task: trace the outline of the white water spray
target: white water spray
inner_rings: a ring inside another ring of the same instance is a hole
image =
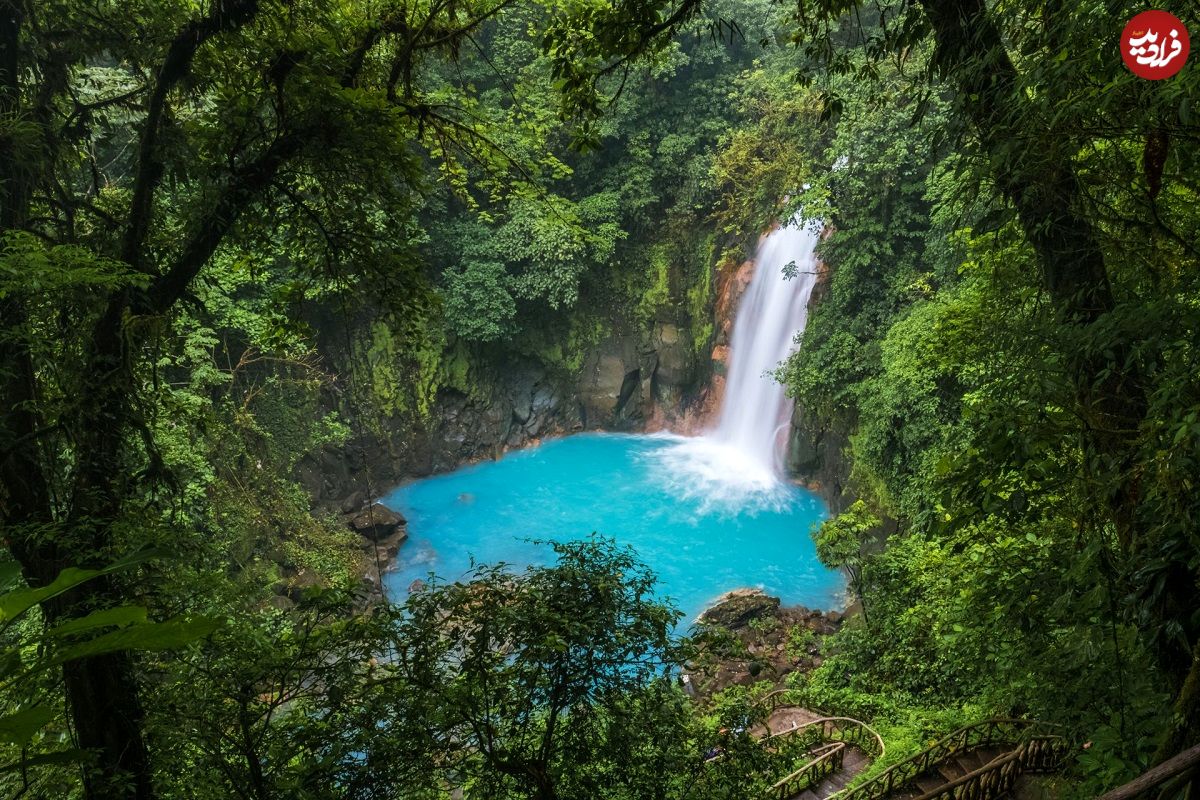
[[[729,369],[720,417],[711,437],[744,453],[753,460],[777,473],[782,472],[782,452],[793,404],[773,374],[795,349],[795,340],[806,324],[808,302],[816,282],[815,250],[820,230],[797,219],[792,226],[778,228],[763,239],[758,247],[754,276],[739,304],[731,340]]]
[[[783,455],[793,404],[773,374],[795,349],[795,340],[806,325],[808,302],[817,279],[815,249],[819,241],[820,226],[797,217],[787,226],[781,226],[760,240],[753,277],[738,305],[730,347],[730,356],[721,412],[716,427],[704,436],[681,440],[680,445],[663,452],[663,463],[674,489],[686,495],[703,495],[715,502],[745,503],[748,495],[761,495],[764,500],[777,499],[783,471]]]

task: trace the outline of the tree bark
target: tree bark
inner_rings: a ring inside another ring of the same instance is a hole
[[[8,123],[17,118],[20,110],[20,64],[19,59],[20,33],[24,17],[22,3],[18,0],[0,0],[0,123]],[[16,228],[24,220],[25,214],[24,182],[21,178],[20,166],[12,136],[0,129],[0,233]]]

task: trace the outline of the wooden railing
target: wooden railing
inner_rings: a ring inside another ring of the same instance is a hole
[[[754,705],[761,706],[765,708],[768,714],[783,706],[803,706],[803,704],[796,701],[799,699],[794,689],[777,689],[770,692],[754,701]]]
[[[1059,770],[1070,753],[1070,743],[1062,737],[1045,733],[1047,726],[1032,720],[994,718],[962,727],[913,756],[892,766],[879,775],[859,786],[842,790],[830,796],[830,800],[879,800],[913,784],[916,778],[927,773],[954,756],[983,747],[1013,746],[1012,750],[977,769],[923,795],[918,799],[989,800],[1011,790],[1022,773]],[[847,745],[853,744],[875,759],[884,754],[885,748],[882,738],[867,724],[849,717],[824,717],[792,729],[768,734],[762,738],[764,745],[780,751],[807,750],[812,757],[805,764],[774,784],[770,794],[778,800],[784,800],[814,786],[842,767]],[[766,709],[768,715],[782,707],[800,705],[793,690],[779,689],[762,696],[756,703]],[[829,743],[815,748],[822,741]]]
[[[1188,797],[1191,787],[1200,788],[1200,744],[1191,748],[1152,768],[1134,780],[1101,796],[1099,800],[1171,800]],[[1193,796],[1200,796],[1193,791]]]
[[[885,753],[885,746],[881,736],[864,722],[849,717],[825,717],[794,728],[765,736],[761,740],[764,746],[778,750],[786,742],[789,748],[802,747],[811,757],[809,761],[780,780],[771,787],[770,796],[783,800],[814,786],[842,767],[847,746],[853,745],[875,759]],[[828,743],[820,747],[814,746],[821,741]]]
[[[793,728],[763,736],[762,740],[767,747],[786,737],[798,737],[807,738],[811,741],[843,742],[855,745],[873,759],[884,755],[885,747],[882,737],[866,723],[850,717],[823,717]]]
[[[918,800],[933,800],[940,797],[949,800],[992,800],[1012,790],[1023,773],[1056,771],[1071,751],[1067,740],[1056,736],[1037,736],[1021,744],[1014,750],[998,757],[989,763],[938,788],[920,795]]]
[[[842,768],[847,745],[843,742],[835,742],[823,746],[812,751],[813,759],[800,768],[786,776],[772,786],[768,795],[779,800],[786,800],[818,784],[827,777]]]
[[[938,789],[933,796],[942,797],[980,798],[991,797],[991,782],[999,780],[999,776],[988,777],[988,794],[973,794],[975,789],[964,789],[965,794],[946,795],[941,793],[949,786],[956,786],[969,777],[1006,766],[1005,759],[1011,756],[1014,760],[1024,751],[1024,745],[1040,740],[1053,741],[1062,744],[1035,746],[1023,756],[1024,760],[1014,766],[1016,770],[1042,771],[1053,768],[1048,761],[1052,756],[1055,767],[1066,753],[1067,742],[1058,737],[1049,736],[1033,737],[1040,724],[1028,720],[1010,719],[989,719],[960,728],[913,756],[892,766],[872,779],[856,787],[845,789],[832,795],[830,800],[878,800],[886,797],[894,791],[912,784],[916,778],[933,770],[936,766],[958,754],[978,748],[1012,744],[1016,749],[973,773]],[[972,779],[972,786],[977,786],[978,780]]]

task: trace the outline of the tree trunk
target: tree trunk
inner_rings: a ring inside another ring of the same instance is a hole
[[[924,0],[923,5],[934,30],[936,46],[934,64],[951,83],[992,167],[992,178],[1014,207],[1041,266],[1044,285],[1066,325],[1086,327],[1114,309],[1114,300],[1102,251],[1094,227],[1082,211],[1082,194],[1068,154],[1034,153],[1031,146],[1017,158],[1012,156],[1014,143],[1033,141],[1031,129],[1038,123],[1022,113],[1027,104],[1019,91],[1019,77],[983,0]],[[1135,546],[1135,516],[1139,494],[1133,467],[1135,436],[1146,411],[1146,396],[1128,342],[1112,342],[1108,354],[1092,351],[1069,353],[1069,367],[1084,428],[1082,445],[1088,460],[1098,462],[1120,476],[1106,499],[1122,545],[1128,555]]]
[[[1022,110],[1028,106],[1019,89],[1019,77],[983,0],[922,0],[936,43],[935,64],[952,85],[992,167],[992,178],[1017,210],[1019,219],[1042,267],[1045,287],[1067,325],[1088,326],[1113,309],[1114,301],[1102,251],[1095,230],[1083,212],[1082,192],[1071,164],[1071,153],[1012,156],[1014,142],[1031,142],[1038,122]],[[1139,539],[1137,513],[1140,494],[1135,466],[1138,429],[1148,410],[1145,389],[1128,341],[1111,342],[1106,355],[1102,346],[1068,354],[1078,407],[1083,423],[1082,446],[1091,470],[1118,476],[1106,499],[1125,558],[1137,558],[1149,543]],[[1161,760],[1200,737],[1195,720],[1200,704],[1200,678],[1196,653],[1174,643],[1160,644],[1157,661],[1177,693],[1176,708],[1182,715],[1182,724],[1168,736],[1156,759]],[[1153,611],[1162,627],[1174,619],[1190,629],[1188,617],[1195,606],[1194,577],[1187,569],[1164,586],[1165,600]]]
[[[79,746],[97,754],[97,766],[84,775],[85,796],[92,800],[149,800],[154,797],[149,754],[142,736],[143,714],[130,655],[122,652],[73,661],[64,666],[65,685]]]
[[[110,448],[118,447],[129,429],[115,418],[128,413],[127,403],[107,370],[88,384],[96,399],[80,422],[92,435],[78,438],[79,480],[73,499],[74,507],[65,521],[56,518],[39,450],[42,423],[35,410],[36,394],[32,364],[24,344],[6,336],[0,344],[1,403],[0,430],[5,442],[15,442],[0,464],[5,490],[0,505],[8,545],[31,586],[46,585],[68,566],[102,567],[111,538],[108,527],[121,509],[113,490],[121,469]],[[91,800],[148,800],[153,797],[149,755],[142,736],[143,711],[138,694],[132,659],[127,653],[112,653],[69,662],[63,666],[64,687],[78,747],[94,752],[97,761],[84,774],[85,795]],[[100,576],[43,605],[44,617],[52,624],[118,603],[120,594],[111,576]],[[1,310],[12,331],[22,330],[24,311],[16,301],[8,301]]]
[[[22,338],[27,327],[27,311],[19,298],[9,297],[0,302],[0,318],[6,327],[0,338],[0,474],[0,516],[8,544],[30,586],[51,583],[63,568],[79,565],[96,549],[80,552],[63,540],[64,527],[59,524],[39,448],[45,425],[37,410],[36,376],[29,350]],[[96,752],[96,766],[83,775],[86,795],[97,800],[149,800],[152,796],[148,754],[141,735],[142,713],[129,655],[117,653],[69,663],[63,666],[64,685],[78,746]],[[0,120],[8,121],[21,115],[19,48],[24,4],[15,0],[0,0]],[[17,163],[13,140],[0,133],[0,234],[19,229],[26,219],[29,193],[27,170]],[[47,620],[53,622],[71,615],[74,609],[94,607],[112,591],[111,581],[105,577],[43,606]]]

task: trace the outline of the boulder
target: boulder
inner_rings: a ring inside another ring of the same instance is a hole
[[[737,589],[723,595],[714,605],[707,609],[700,615],[699,622],[706,625],[718,625],[734,631],[748,626],[751,620],[776,614],[780,606],[780,598],[772,597],[757,589]]]
[[[357,508],[361,508],[366,501],[366,493],[361,490],[355,490],[342,501],[341,506],[342,513],[347,514],[351,513]]]
[[[286,579],[286,597],[295,604],[301,602],[310,591],[324,586],[325,582],[321,574],[303,567]]]
[[[406,519],[399,513],[378,504],[374,504],[353,517],[348,524],[356,532],[372,541],[379,542],[392,536],[397,530],[406,525]]]
[[[393,533],[379,540],[366,540],[375,550],[375,555],[378,560],[386,564],[391,564],[397,556],[401,546],[407,539],[408,535],[405,527],[401,526],[395,529]]]
[[[532,397],[530,393],[522,392],[517,394],[514,400],[512,412],[512,416],[518,425],[523,425],[529,421],[532,413]]]

